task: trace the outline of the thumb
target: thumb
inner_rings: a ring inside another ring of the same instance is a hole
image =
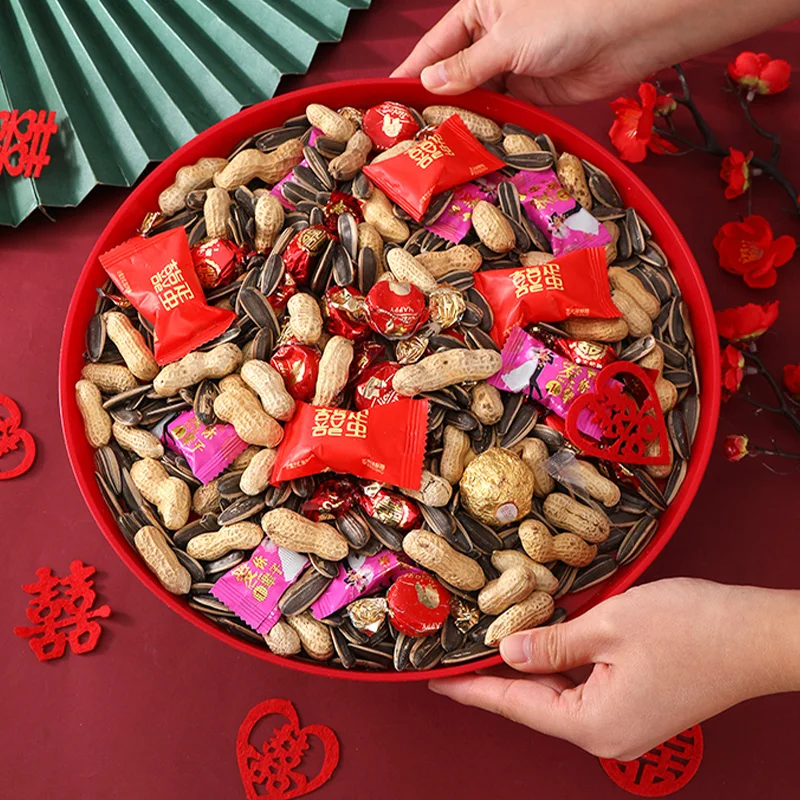
[[[508,52],[490,33],[465,49],[459,51],[452,56],[425,68],[420,76],[424,86],[430,91],[443,94],[458,94],[472,90],[506,71],[508,62]]]
[[[547,674],[561,672],[592,663],[597,659],[599,649],[603,643],[603,638],[595,626],[587,626],[582,617],[572,621],[530,630],[511,635],[501,641],[500,652],[505,662],[515,669],[522,672]]]

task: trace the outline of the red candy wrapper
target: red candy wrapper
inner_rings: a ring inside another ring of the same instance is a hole
[[[499,346],[503,345],[510,330],[516,325],[523,326],[532,322],[557,322],[576,317],[611,319],[622,316],[611,298],[604,248],[589,248],[568,254],[558,259],[541,265],[474,273],[475,289],[484,296],[494,312],[494,325],[490,335]]]
[[[365,299],[357,290],[350,286],[331,286],[326,291],[322,300],[322,312],[325,319],[326,330],[333,335],[341,335],[356,342],[368,336],[369,328],[366,311]]]
[[[393,376],[402,368],[400,364],[393,362],[382,362],[363,371],[354,385],[354,403],[359,410],[376,406],[389,404],[403,399],[401,395],[394,391],[392,384]]]
[[[100,256],[101,263],[111,279],[144,317],[155,326],[154,356],[160,366],[179,359],[225,331],[236,318],[236,314],[206,304],[202,288],[194,267],[186,233],[183,228],[176,228],[149,238],[134,237]]]
[[[418,507],[414,501],[399,493],[387,489],[379,482],[362,482],[359,503],[363,511],[369,516],[385,524],[403,531],[409,531],[420,526],[422,518]]]
[[[582,366],[586,366],[599,371],[610,363],[617,360],[616,353],[610,345],[558,336],[538,325],[527,326],[527,332],[542,342],[549,348],[573,362]]]
[[[429,635],[440,629],[450,612],[450,595],[444,587],[429,574],[421,572],[409,572],[397,578],[387,592],[388,613],[392,625],[400,632],[413,637],[419,637]]]
[[[403,488],[416,489],[420,488],[426,441],[428,417],[428,400],[408,400],[358,411],[313,406],[300,402],[292,419],[286,423],[272,474],[272,485],[328,470],[392,484]]]
[[[373,330],[389,339],[400,339],[410,337],[428,318],[429,314],[426,304],[425,296],[419,288],[410,283],[387,280],[377,282],[370,290],[366,298],[366,308],[369,325]]]
[[[269,362],[282,376],[287,390],[296,401],[309,402],[314,396],[318,374],[321,355],[318,347],[298,344],[285,344],[276,350]]]
[[[291,275],[297,284],[301,286],[307,285],[311,266],[316,258],[327,245],[331,238],[331,234],[323,226],[312,226],[299,231],[290,241],[283,253],[283,260],[287,273]]]
[[[242,258],[242,250],[233,243],[222,239],[209,239],[191,248],[191,254],[196,274],[204,290],[226,286],[237,276]]]
[[[386,150],[402,141],[412,139],[419,131],[420,127],[415,117],[407,107],[395,102],[387,101],[371,108],[365,112],[362,123],[362,129],[371,139],[376,149],[382,151]]]
[[[458,116],[454,115],[446,120],[432,133],[419,141],[407,151],[384,161],[364,167],[363,172],[395,202],[416,220],[421,222],[432,196],[486,174],[504,167],[503,162],[486,150],[470,132]]]
[[[285,272],[282,280],[276,289],[266,299],[275,312],[279,314],[284,311],[289,300],[293,295],[297,293],[297,284],[291,274]]]
[[[356,198],[349,194],[338,191],[333,191],[329,201],[326,205],[323,212],[325,220],[325,227],[332,236],[338,240],[338,219],[341,214],[348,213],[353,215],[357,223],[363,222],[363,214],[359,203]]]
[[[305,501],[302,507],[303,515],[315,521],[326,518],[339,517],[352,507],[358,500],[358,493],[356,488],[348,478],[331,478],[321,482],[316,488],[309,499]]]
[[[376,363],[386,358],[386,350],[385,346],[373,340],[367,340],[358,343],[354,349],[354,356],[350,368],[350,382],[358,379],[362,372]]]

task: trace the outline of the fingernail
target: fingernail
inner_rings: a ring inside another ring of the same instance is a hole
[[[501,641],[500,650],[502,658],[511,665],[526,663],[530,657],[530,653],[529,638],[524,635],[520,636],[513,636]]]
[[[422,72],[420,77],[426,88],[438,88],[445,85],[448,81],[444,64],[440,63],[425,68]]]

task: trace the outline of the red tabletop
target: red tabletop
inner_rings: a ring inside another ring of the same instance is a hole
[[[125,190],[98,189],[78,210],[56,211],[56,223],[31,217],[18,231],[0,231],[0,392],[16,399],[39,447],[36,464],[26,476],[0,484],[0,514],[4,584],[0,629],[5,640],[0,668],[0,770],[3,796],[21,798],[212,798],[226,800],[243,797],[234,750],[238,726],[252,706],[270,696],[292,699],[304,724],[323,722],[338,732],[342,747],[341,765],[331,781],[314,795],[322,798],[511,797],[516,791],[557,798],[619,798],[625,795],[604,774],[596,759],[576,749],[480,711],[463,708],[429,692],[424,685],[374,685],[326,680],[270,666],[212,639],[168,610],[127,571],[105,542],[84,505],[70,471],[59,428],[56,376],[62,324],[75,280],[98,234],[124,197]],[[779,587],[799,587],[800,542],[796,498],[797,476],[772,474],[754,460],[728,465],[718,447],[694,505],[671,543],[645,576],[647,580],[679,575]],[[755,292],[717,267],[711,241],[720,224],[746,212],[746,201],[725,202],[715,161],[699,154],[670,161],[652,155],[636,169],[680,225],[704,272],[716,307],[781,298],[781,317],[760,348],[771,368],[800,360],[800,271],[797,259],[780,270],[777,288]],[[752,701],[704,724],[706,755],[698,774],[682,794],[683,798],[795,797],[796,721],[800,716],[800,696]],[[13,636],[12,627],[24,624],[28,596],[20,590],[43,564],[63,576],[73,558],[97,565],[99,598],[113,609],[95,653],[40,664],[25,642]],[[286,90],[323,81],[387,75],[448,5],[432,0],[376,1],[371,12],[354,14],[342,44],[322,47],[308,75],[283,83]],[[688,64],[687,71],[696,95],[723,140],[745,149],[756,143],[730,99],[719,92],[723,67],[740,48],[734,47]],[[785,95],[757,103],[765,127],[780,130],[788,146],[784,169],[800,181],[800,97],[797,85]],[[760,442],[791,437],[788,426],[735,401],[723,408],[719,435],[744,431]],[[758,182],[754,210],[770,218],[777,233],[800,234],[780,192]],[[603,143],[612,117],[604,102],[556,112]],[[798,53],[798,24],[753,39],[746,48],[789,59]]]

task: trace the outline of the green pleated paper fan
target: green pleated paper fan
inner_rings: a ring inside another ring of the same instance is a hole
[[[54,109],[59,130],[48,146],[51,160],[38,179],[0,175],[0,224],[17,225],[39,206],[76,206],[96,184],[131,186],[151,161],[160,161],[199,132],[244,107],[272,97],[283,74],[302,74],[307,70],[319,43],[340,41],[350,10],[368,8],[372,0],[0,0],[0,110]]]

